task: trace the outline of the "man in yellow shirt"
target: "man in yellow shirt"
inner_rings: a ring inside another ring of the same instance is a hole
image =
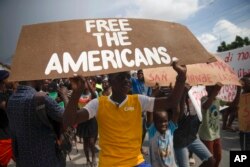
[[[73,91],[71,98],[66,108],[64,115],[64,122],[65,126],[72,125],[83,122],[96,116],[98,124],[100,144],[99,145],[101,149],[99,157],[99,167],[150,167],[152,166],[146,163],[140,150],[141,148],[142,133],[141,118],[142,111],[150,111],[148,112],[167,110],[167,109],[176,107],[179,102],[183,92],[186,78],[186,66],[181,66],[174,62],[173,65],[174,70],[178,73],[177,79],[172,94],[167,98],[156,98],[143,95],[126,95],[131,88],[130,75],[128,72],[122,72],[111,74],[109,75],[109,79],[112,89],[112,95],[100,97],[92,100],[83,108],[77,111],[77,102],[84,87],[84,83],[82,77],[76,77],[71,79]]]

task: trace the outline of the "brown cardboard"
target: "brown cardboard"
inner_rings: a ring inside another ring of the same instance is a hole
[[[233,69],[220,58],[217,56],[214,57],[218,60],[215,62],[209,63],[201,63],[197,64],[187,65],[187,78],[186,82],[190,85],[192,86],[201,85],[213,85],[217,83],[220,83],[224,85],[241,85],[239,81],[239,79]],[[147,86],[153,86],[157,83],[161,86],[169,86],[171,82],[173,86],[174,85],[177,73],[174,71],[172,67],[162,67],[158,68],[143,69],[144,77]]]
[[[123,19],[115,18],[113,19],[99,19],[77,20],[66,21],[46,23],[23,26],[17,45],[14,57],[11,66],[11,73],[10,80],[16,81],[59,78],[71,77],[75,74],[86,76],[111,73],[123,71],[128,71],[134,69],[142,69],[169,66],[172,62],[172,57],[177,57],[180,64],[190,64],[210,62],[214,61],[213,57],[208,53],[195,37],[185,26],[175,23],[152,20],[136,19]],[[97,37],[93,34],[97,32],[113,36],[113,33],[120,36],[118,44],[112,43],[108,47],[106,38],[102,40],[102,46],[98,45]],[[63,65],[65,53],[69,53],[73,63],[74,64],[80,63],[75,66],[75,72],[69,65],[69,70],[66,69],[68,62],[65,66]],[[147,58],[144,48],[148,51],[155,51],[156,55],[152,56],[153,58]],[[96,27],[92,28],[97,22],[102,24],[104,28],[99,32]],[[111,60],[105,64],[102,59],[102,55],[109,55]],[[91,31],[87,32],[86,23],[89,25]],[[162,61],[168,53],[167,59],[169,62]],[[53,68],[48,68],[49,61]],[[55,59],[51,60],[53,53]],[[122,53],[122,56],[116,53]],[[136,59],[137,64],[133,62]],[[48,72],[45,74],[46,68]],[[154,60],[157,57],[161,58]],[[127,63],[133,61],[131,64]],[[150,59],[153,61],[150,63]]]

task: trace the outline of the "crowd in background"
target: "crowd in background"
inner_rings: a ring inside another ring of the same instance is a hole
[[[0,133],[0,167],[7,166],[11,159],[16,162],[17,166],[31,167],[40,166],[66,166],[61,161],[57,154],[57,150],[54,145],[55,141],[51,130],[40,121],[35,112],[36,108],[36,104],[34,101],[34,96],[38,92],[45,92],[46,94],[43,99],[47,112],[48,117],[53,120],[62,124],[64,127],[70,125],[76,130],[76,141],[82,143],[85,156],[87,161],[85,165],[88,167],[94,167],[98,165],[96,154],[96,143],[99,137],[105,139],[100,141],[102,151],[100,160],[101,164],[116,163],[114,159],[123,159],[116,162],[124,164],[129,153],[136,155],[137,162],[135,162],[131,156],[129,163],[139,167],[146,167],[151,165],[155,167],[175,166],[184,167],[190,166],[189,158],[191,158],[192,153],[196,154],[202,162],[201,166],[214,166],[218,167],[222,157],[221,153],[220,126],[220,115],[219,106],[227,105],[230,107],[223,114],[223,130],[232,130],[232,122],[237,115],[239,99],[241,93],[250,93],[250,75],[247,75],[241,79],[243,86],[238,88],[237,95],[233,102],[229,103],[216,98],[217,95],[222,85],[206,86],[207,95],[201,99],[203,120],[198,119],[196,112],[189,99],[187,93],[191,87],[185,83],[184,69],[178,69],[181,77],[177,78],[175,86],[161,87],[157,85],[153,87],[147,87],[144,82],[143,74],[143,70],[138,70],[136,74],[126,73],[122,73],[81,78],[69,79],[65,78],[59,79],[51,79],[35,81],[25,81],[12,83],[8,81],[9,71],[0,70],[0,108],[1,112],[0,121],[1,126]],[[106,109],[115,110],[115,106],[127,110],[134,110],[131,108],[122,108],[123,103],[131,105],[136,109],[141,111],[139,115],[132,115],[131,123],[118,115],[111,117]],[[249,133],[244,132],[240,132],[240,141],[242,150],[250,150],[250,138]],[[176,98],[178,104],[174,107],[168,107],[159,99],[168,100]],[[147,132],[149,137],[149,151],[143,149],[142,145]],[[70,115],[69,110],[75,111],[75,115],[70,116],[73,120],[68,124],[64,112]],[[109,141],[110,135],[120,138],[120,141]],[[127,143],[123,143],[130,134],[134,140]],[[149,154],[150,162],[146,162],[142,156]],[[129,143],[136,150],[130,150],[126,148]],[[128,134],[120,134],[119,129],[121,129]],[[228,116],[234,117],[229,119],[229,123],[226,123]],[[119,146],[110,144],[115,143],[121,142]],[[105,121],[111,120],[112,123],[108,124]],[[122,149],[118,156],[116,151]],[[137,147],[140,147],[140,153],[137,152]],[[139,118],[134,122],[135,117]],[[130,132],[132,127],[134,132]],[[109,154],[104,154],[106,150]],[[110,145],[113,147],[105,147]]]

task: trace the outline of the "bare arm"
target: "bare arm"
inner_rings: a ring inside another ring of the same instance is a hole
[[[188,90],[186,87],[183,93],[183,95],[180,102],[180,111],[179,116],[181,119],[184,113],[185,107],[186,104],[188,113],[190,111],[189,107],[188,96]]]
[[[69,102],[68,93],[68,89],[64,86],[61,87],[57,89],[59,90],[57,90],[60,96],[63,101],[65,106],[67,106],[68,102]]]
[[[211,105],[215,98],[218,94],[219,90],[221,89],[221,85],[215,85],[215,86],[212,91],[207,100],[202,104],[202,108],[206,111]]]
[[[89,119],[89,114],[87,110],[83,108],[83,109],[78,110],[78,101],[84,88],[84,81],[83,79],[79,77],[76,77],[71,79],[72,86],[73,90],[73,92],[67,106],[65,107],[65,111],[63,117],[63,119],[64,127],[73,126],[73,125],[78,123],[83,122]]]
[[[91,99],[97,98],[95,91],[92,85],[90,84],[89,79],[86,79],[86,82],[89,90],[91,94]]]
[[[173,110],[172,120],[174,123],[178,123],[179,118],[180,114],[180,107],[178,106],[172,109],[172,112]]]
[[[160,98],[156,98],[155,100],[154,111],[165,110],[172,108],[176,108],[180,101],[184,90],[186,78],[186,66],[181,66],[176,64],[178,63],[174,62],[173,65],[174,70],[178,73],[175,85],[171,94],[167,99],[166,97]]]

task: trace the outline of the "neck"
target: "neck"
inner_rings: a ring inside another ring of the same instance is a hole
[[[112,94],[110,98],[114,101],[120,104],[121,103],[124,101],[127,95],[120,95]]]

